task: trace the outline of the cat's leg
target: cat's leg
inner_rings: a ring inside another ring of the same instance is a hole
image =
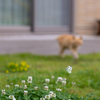
[[[79,58],[79,56],[77,52],[77,50],[71,49],[70,49],[74,58],[77,59]]]
[[[64,52],[65,48],[64,47],[60,47],[60,53],[59,53],[61,57],[64,57]]]
[[[77,59],[79,58],[79,56],[76,50],[74,53],[74,58]]]

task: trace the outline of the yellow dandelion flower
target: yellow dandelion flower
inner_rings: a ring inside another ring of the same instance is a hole
[[[18,67],[18,64],[16,62],[15,66]]]
[[[7,71],[6,69],[6,73],[9,73],[8,69]]]
[[[23,69],[26,71],[29,69],[25,68]]]
[[[26,62],[21,62],[21,65],[24,66],[26,65]]]
[[[31,66],[27,65],[25,66],[28,68]]]
[[[12,69],[13,72],[15,72],[15,69]]]

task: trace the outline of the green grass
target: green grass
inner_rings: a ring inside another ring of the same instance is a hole
[[[0,55],[0,89],[4,89],[6,84],[15,83],[19,83],[23,79],[25,79],[26,80],[28,76],[33,76],[33,83],[38,85],[41,84],[41,80],[43,82],[45,78],[50,78],[53,74],[56,78],[59,77],[66,77],[69,81],[74,82],[76,82],[76,86],[69,88],[68,86],[68,91],[72,93],[76,94],[80,96],[84,96],[90,93],[92,93],[97,96],[99,97],[100,95],[100,53],[96,54],[80,55],[80,59],[75,62],[71,56],[67,56],[64,58],[62,58],[58,56],[44,56],[28,54],[28,53],[26,54],[20,54],[4,55]],[[20,62],[22,61],[26,61],[31,67],[27,72],[23,72],[11,73],[7,74],[5,73],[6,67],[9,62]],[[66,69],[67,65],[68,67],[70,64],[73,68],[72,73],[71,75],[67,74]]]

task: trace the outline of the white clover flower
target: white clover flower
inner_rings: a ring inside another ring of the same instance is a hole
[[[56,94],[54,92],[52,95],[51,93],[51,98],[55,98],[56,96]]]
[[[10,85],[6,85],[6,88],[10,88]]]
[[[47,85],[45,82],[43,85]]]
[[[75,85],[77,83],[73,82],[72,81],[72,85]]]
[[[54,97],[56,97],[56,94],[54,93],[51,95]]]
[[[57,88],[56,91],[62,91],[62,89]]]
[[[37,90],[38,90],[38,86],[35,86],[34,89]]]
[[[4,89],[3,91],[2,89],[2,94],[6,94]]]
[[[22,83],[25,84],[25,80],[22,80]]]
[[[28,79],[32,80],[32,76],[29,76]]]
[[[50,91],[49,94],[53,94],[53,91]]]
[[[2,92],[5,92],[5,90],[2,90]]]
[[[62,77],[58,77],[57,82],[61,82],[62,81]]]
[[[19,87],[19,85],[17,84],[15,84],[15,87]]]
[[[48,90],[48,88],[50,87],[46,86],[45,85],[44,90]]]
[[[12,99],[15,100],[16,100],[16,98]]]
[[[32,81],[28,80],[28,83],[32,83]]]
[[[51,79],[54,79],[56,77],[52,76],[51,75]]]
[[[46,99],[50,100],[48,99],[50,99],[50,95],[46,95],[45,98]]]
[[[24,89],[27,89],[27,85],[24,85]]]
[[[62,81],[62,85],[66,85],[66,81]]]
[[[24,91],[24,95],[27,95],[28,91]]]
[[[13,85],[13,83],[9,83],[12,85]]]
[[[29,82],[27,83],[32,83],[32,76],[29,76],[27,81]]]
[[[62,81],[66,81],[66,78],[63,78]]]
[[[53,91],[51,91],[49,92],[50,98],[53,98],[53,95],[51,94],[54,94]]]
[[[50,82],[50,79],[45,79],[45,82],[48,83]]]
[[[72,68],[71,66],[68,66],[66,69],[69,74],[71,74]]]
[[[45,98],[40,98],[40,100],[45,100]]]
[[[14,100],[14,95],[10,95],[9,98],[10,99]]]

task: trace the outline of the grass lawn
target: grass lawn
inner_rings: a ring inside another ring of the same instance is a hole
[[[71,56],[67,56],[64,58],[62,58],[58,56],[46,56],[34,55],[26,53],[27,54],[20,54],[4,55],[0,55],[0,89],[4,89],[6,84],[15,83],[21,84],[21,80],[25,79],[26,80],[28,76],[33,76],[33,83],[38,85],[42,83],[41,82],[43,83],[45,78],[51,78],[52,75],[56,77],[55,78],[59,77],[63,77],[68,79],[71,82],[76,82],[76,85],[70,88],[66,86],[68,92],[76,94],[79,96],[84,96],[88,94],[93,93],[94,95],[99,97],[100,95],[100,55],[99,53],[97,54],[80,55],[80,59],[76,62],[73,60]],[[5,72],[7,64],[10,62],[22,62],[20,61],[25,61],[30,65],[30,69],[26,72],[20,72],[10,73],[6,74]],[[73,67],[72,74],[69,75],[66,71],[66,67],[68,66],[70,65]]]

